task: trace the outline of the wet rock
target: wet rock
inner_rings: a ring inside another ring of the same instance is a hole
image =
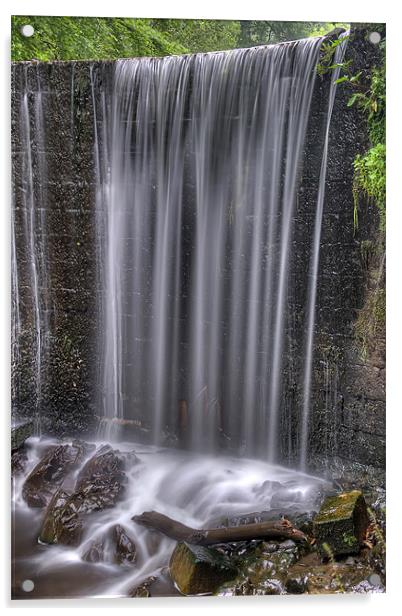
[[[273,509],[277,508],[279,509],[283,508],[287,508],[291,505],[297,504],[301,502],[303,498],[303,491],[293,489],[282,486],[278,488],[273,492],[270,505]]]
[[[268,542],[262,542],[261,548],[262,546],[263,553],[268,554],[274,553],[279,549],[279,545],[278,543]]]
[[[224,583],[235,578],[237,574],[237,570],[231,563],[229,559],[215,549],[192,545],[182,542],[177,544],[175,549],[171,557],[169,566],[170,570],[170,574],[175,584],[182,594],[188,595],[207,594],[213,594]]]
[[[23,447],[13,452],[11,458],[11,472],[12,476],[18,475],[24,473],[25,469],[28,459],[27,453]]]
[[[276,491],[280,490],[283,487],[281,483],[277,481],[265,480],[260,486],[256,486],[254,490],[255,491],[257,495],[261,496],[262,495],[269,497]]]
[[[34,426],[33,421],[25,421],[17,424],[11,427],[11,451],[15,451],[19,449],[28,438],[33,434]]]
[[[82,560],[87,562],[94,563],[103,562],[104,558],[104,543],[103,539],[99,539],[101,540],[92,541],[89,546],[85,551],[82,556]]]
[[[82,523],[68,493],[62,490],[58,490],[51,500],[47,508],[41,530],[39,536],[39,541],[48,544],[59,544],[75,546],[79,544],[81,539],[83,527]]]
[[[355,490],[327,498],[323,504],[318,515],[314,519],[313,528],[315,536],[317,540],[319,550],[322,556],[328,556],[322,544],[327,544],[335,557],[344,554],[357,554],[364,540],[369,523],[366,504],[362,492]]]
[[[307,588],[307,584],[308,576],[304,574],[294,574],[290,575],[286,581],[286,589],[287,593],[292,594],[302,594],[306,592]]]
[[[122,526],[117,525],[112,528],[113,539],[115,543],[115,563],[122,565],[130,565],[135,564],[137,557],[137,549],[135,544]]]
[[[152,584],[156,582],[157,578],[154,576],[150,576],[139,585],[135,587],[129,591],[129,597],[136,598],[147,598],[151,597],[151,588]]]
[[[126,477],[124,470],[128,464],[131,465],[137,460],[135,454],[121,454],[108,445],[99,449],[87,462],[79,474],[77,480],[73,497],[75,503],[75,507],[82,513],[89,513],[92,511],[113,507],[122,495],[125,487]]]
[[[267,577],[257,582],[249,577],[244,578],[240,578],[233,583],[229,583],[222,585],[219,589],[217,594],[221,596],[235,596],[258,595],[277,595],[286,594],[286,590],[283,584],[279,579]]]
[[[268,595],[278,595],[285,594],[285,590],[284,586],[280,580],[276,579],[265,579],[262,584],[263,594]]]
[[[103,447],[90,458],[78,475],[75,491],[71,494],[59,491],[51,501],[46,512],[44,521],[39,539],[45,543],[56,543],[68,545],[77,545],[81,539],[85,515],[114,506],[116,502],[123,492],[126,479],[124,468],[127,461],[109,446]],[[132,564],[135,560],[136,549],[134,543],[121,527],[115,527],[114,535],[116,562],[127,564]],[[84,555],[89,559],[95,559],[99,557],[95,553],[103,551],[103,547],[92,545]],[[79,457],[88,452],[86,448],[76,447]],[[54,485],[53,481],[46,484],[49,490]],[[90,562],[99,562],[94,560]]]
[[[352,565],[340,562],[323,564],[318,553],[310,553],[295,564],[289,569],[286,584],[286,588],[289,593],[297,593],[297,587],[295,583],[304,585],[304,592],[311,594],[334,594],[347,592],[351,592],[353,588],[368,577],[372,572],[367,563],[361,561],[357,561]]]
[[[279,549],[283,550],[292,551],[296,547],[296,543],[293,540],[289,539],[285,541],[284,541],[279,544]]]
[[[22,492],[23,497],[29,506],[34,507],[45,507],[50,501],[55,491],[59,487],[70,472],[80,464],[85,454],[85,448],[80,444],[74,443],[71,445],[67,444],[63,444],[50,449],[32,471],[26,480],[23,487]]]
[[[368,580],[364,580],[359,583],[351,588],[351,592],[362,594],[369,593],[385,593],[385,587],[381,584],[375,585],[371,584]]]

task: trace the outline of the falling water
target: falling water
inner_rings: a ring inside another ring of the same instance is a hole
[[[310,39],[286,44],[191,56],[121,60],[115,66],[112,109],[109,124],[111,148],[104,257],[103,354],[102,392],[104,417],[137,420],[152,431],[154,444],[162,443],[167,433],[180,431],[179,406],[183,403],[188,414],[187,443],[194,449],[214,450],[220,439],[232,439],[249,455],[263,455],[273,462],[278,456],[281,411],[290,262],[292,257],[294,209],[321,39]]]
[[[306,336],[305,350],[304,387],[300,445],[300,465],[302,469],[306,468],[308,445],[308,433],[311,398],[314,332],[316,309],[317,283],[318,279],[320,245],[323,211],[326,185],[327,163],[330,125],[337,87],[337,81],[339,77],[342,63],[345,54],[347,39],[347,33],[342,36],[343,40],[336,49],[334,59],[335,67],[331,80],[328,103],[327,119],[324,142],[317,200],[316,213],[310,267],[308,298]]]
[[[46,335],[48,331],[47,300],[46,290],[48,285],[46,259],[46,167],[44,123],[41,85],[38,72],[36,72],[36,92],[31,92],[28,85],[28,66],[26,66],[24,75],[25,79],[25,87],[21,102],[20,115],[21,119],[22,175],[23,182],[22,189],[23,229],[25,246],[30,267],[30,282],[32,305],[35,356],[33,360],[33,378],[35,389],[35,402],[36,406],[35,415],[36,429],[40,432],[40,412],[42,400],[42,383],[45,375],[43,358],[47,347]],[[14,312],[15,335],[21,336],[19,297],[18,262],[14,244],[12,255],[13,288],[15,313]],[[34,180],[34,165],[37,174]]]

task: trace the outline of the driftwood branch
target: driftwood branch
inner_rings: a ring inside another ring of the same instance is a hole
[[[206,546],[221,543],[226,543],[256,539],[291,539],[295,541],[307,541],[306,537],[303,532],[295,528],[286,520],[272,521],[228,527],[209,529],[193,529],[177,521],[157,512],[151,511],[133,517],[132,520],[138,524],[159,532],[177,541],[185,541],[191,544],[196,544]]]

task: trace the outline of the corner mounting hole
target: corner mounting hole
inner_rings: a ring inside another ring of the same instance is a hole
[[[376,45],[380,43],[381,39],[381,35],[379,32],[375,32],[375,31],[370,33],[368,38],[371,43]]]
[[[31,592],[34,588],[34,583],[31,579],[27,579],[22,582],[22,587],[23,591],[27,592]]]
[[[25,37],[32,37],[35,31],[32,25],[28,24],[25,25],[21,27],[21,34]]]

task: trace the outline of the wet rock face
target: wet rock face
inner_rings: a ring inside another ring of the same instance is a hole
[[[84,516],[92,512],[113,507],[123,492],[126,479],[124,470],[126,466],[135,463],[137,459],[133,453],[125,454],[115,451],[108,445],[98,450],[88,461],[80,472],[73,493],[58,490],[48,504],[39,538],[43,543],[73,545],[79,545],[84,525]],[[115,562],[122,564],[133,564],[136,559],[136,546],[124,529],[120,526],[115,526],[113,533],[113,538],[115,545]],[[37,465],[38,472],[35,476],[41,477],[42,492],[43,498],[47,497],[56,484],[56,477],[60,483],[66,475],[68,465],[58,466],[56,470],[51,465],[52,475],[52,481],[43,480],[43,474],[42,470],[47,468],[55,453],[53,450]],[[94,563],[103,560],[104,538],[99,542],[93,542],[84,555],[84,559]],[[78,450],[80,459],[89,448],[75,445]],[[58,452],[55,460],[61,459]],[[31,491],[35,483],[29,484]],[[63,472],[56,472],[63,468]],[[78,464],[75,458],[74,465]],[[32,491],[26,492],[31,495]]]
[[[314,534],[317,540],[319,549],[322,556],[328,556],[325,545],[329,546],[331,551],[334,556],[345,554],[357,554],[365,538],[365,534],[369,525],[369,519],[365,500],[361,492],[357,490],[328,497],[324,502],[320,510],[319,514],[315,517],[313,526]]]
[[[51,449],[41,460],[29,475],[24,484],[22,492],[23,497],[29,506],[34,507],[45,507],[50,501],[54,493],[71,471],[79,465],[88,451],[88,445],[75,441],[70,445],[66,444],[57,446]]]
[[[103,539],[96,541],[92,541],[89,546],[81,556],[82,560],[93,563],[103,562],[104,558],[104,543]]]
[[[126,481],[126,476],[124,470],[126,466],[134,464],[137,460],[134,454],[120,454],[120,452],[115,451],[109,446],[104,446],[88,461],[78,475],[74,497],[76,501],[76,507],[82,512],[90,513],[90,511],[113,507],[124,491],[124,485]]]
[[[113,527],[113,537],[115,544],[115,563],[123,565],[130,565],[135,564],[137,557],[137,549],[135,543],[122,526],[117,525]]]
[[[127,530],[120,525],[113,526],[101,536],[90,542],[82,555],[82,560],[93,563],[102,562],[108,562],[120,565],[131,566],[135,564],[137,559],[137,550],[135,542],[130,536]]]
[[[24,473],[25,469],[28,459],[27,453],[23,446],[21,448],[13,452],[11,458],[11,471],[12,477]]]
[[[12,452],[18,450],[24,443],[33,433],[34,425],[32,421],[27,421],[19,423],[11,428],[11,448]]]
[[[75,546],[79,544],[82,536],[83,526],[69,494],[62,490],[58,490],[50,502],[46,511],[39,537],[40,541],[47,544],[59,544]]]
[[[213,594],[224,583],[236,577],[237,571],[229,559],[217,550],[200,546],[196,546],[182,542],[178,543],[171,557],[169,566],[170,570],[170,574],[175,584],[182,594],[188,595],[207,594]]]

